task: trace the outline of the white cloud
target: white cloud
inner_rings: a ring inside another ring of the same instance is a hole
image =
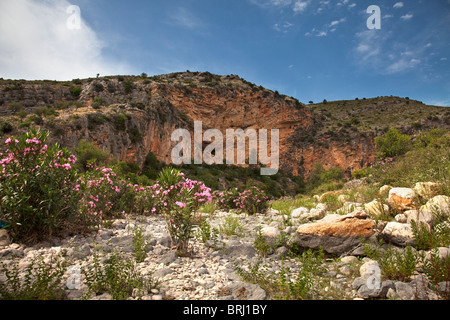
[[[400,17],[401,19],[405,21],[409,20],[413,18],[413,14],[411,13],[407,13],[409,14],[406,14]]]
[[[356,3],[353,3],[349,5],[349,8],[352,8],[356,6]]]
[[[404,6],[403,2],[398,2],[394,4],[393,8],[402,8]]]
[[[277,6],[286,6],[291,4],[292,0],[270,0],[271,4]]]
[[[200,27],[201,25],[200,21],[189,11],[187,9],[179,7],[169,18],[170,22],[185,28],[192,29],[197,28],[195,27]]]
[[[274,29],[279,32],[287,33],[289,28],[290,28],[294,25],[289,22],[285,22],[281,24],[274,24]]]
[[[250,2],[263,8],[273,6],[280,7],[284,7],[290,5],[292,2],[292,0],[250,0]]]
[[[346,18],[345,17],[338,20],[335,20],[330,23],[330,27],[332,27],[338,25],[338,24],[346,21]]]
[[[305,1],[299,0],[294,3],[293,11],[296,13],[299,13],[305,11],[305,10],[309,4],[309,1]]]
[[[104,75],[121,74],[128,68],[122,64],[112,61],[106,61],[102,54],[102,50],[107,46],[100,40],[97,35],[83,20],[83,9],[81,9],[80,29],[69,29],[66,22],[71,15],[67,13],[67,9],[71,4],[65,0],[56,1],[52,0],[45,1],[31,0],[16,0],[12,1],[0,1],[0,63],[1,77],[16,79],[31,79],[70,80],[74,78],[94,77],[98,73]]]

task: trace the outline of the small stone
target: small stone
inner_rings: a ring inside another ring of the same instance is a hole
[[[354,264],[358,262],[359,261],[357,257],[353,256],[345,256],[341,258],[340,257],[341,263],[342,264]]]
[[[173,273],[174,271],[172,269],[163,267],[157,270],[153,273],[153,276],[157,278],[162,278],[169,274]]]
[[[0,246],[8,246],[10,244],[10,240],[9,236],[7,232],[8,231],[4,229],[0,229]]]

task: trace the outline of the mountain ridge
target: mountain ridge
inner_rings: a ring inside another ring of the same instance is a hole
[[[384,133],[388,127],[394,126],[411,135],[435,127],[450,127],[450,110],[444,107],[428,106],[419,101],[396,97],[382,97],[335,101],[306,105],[296,99],[251,83],[235,75],[215,75],[208,72],[193,72],[187,71],[149,77],[144,74],[140,76],[111,76],[68,81],[52,81],[0,80],[0,119],[11,127],[5,134],[18,132],[34,125],[52,131],[53,140],[74,149],[82,139],[92,142],[101,149],[108,151],[116,158],[142,167],[149,152],[153,153],[159,161],[170,164],[172,148],[177,144],[169,139],[172,132],[179,128],[187,128],[192,134],[194,121],[202,121],[204,131],[212,127],[224,133],[226,129],[280,129],[280,169],[298,176],[306,178],[316,162],[321,162],[325,168],[340,167],[347,175],[372,163],[376,156],[374,138]]]

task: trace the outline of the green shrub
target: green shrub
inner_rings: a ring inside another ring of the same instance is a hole
[[[7,157],[0,161],[4,165],[0,178],[1,220],[8,221],[8,229],[13,238],[20,241],[33,242],[54,234],[63,229],[74,227],[78,223],[77,208],[79,195],[75,188],[78,176],[77,172],[73,167],[76,157],[70,153],[68,149],[62,148],[57,144],[48,146],[46,142],[49,132],[32,130],[16,138],[8,138],[5,142],[8,148]]]
[[[148,239],[146,237],[144,233],[144,228],[141,226],[136,226],[133,230],[133,241],[132,239],[133,247],[133,253],[135,257],[135,259],[137,263],[144,262],[145,259],[147,254],[147,250],[149,245]]]
[[[133,80],[129,78],[128,78],[123,81],[124,92],[127,94],[131,93],[135,86]]]
[[[227,215],[219,226],[219,231],[220,233],[228,236],[237,235],[241,235],[244,229],[242,225],[240,224],[240,220],[238,216],[231,215]]]
[[[12,103],[8,106],[8,110],[12,111],[14,115],[15,114],[19,112],[19,111],[23,110],[23,105],[19,103]]]
[[[60,256],[55,257],[51,257],[50,262],[45,262],[42,256],[33,259],[26,269],[24,277],[20,272],[17,260],[13,260],[12,264],[8,265],[4,262],[0,264],[1,267],[0,272],[4,274],[6,282],[0,281],[0,300],[63,300],[67,297],[64,291],[64,274],[67,268],[66,263]]]
[[[105,105],[106,103],[107,102],[100,97],[95,97],[93,101],[92,106],[95,109],[99,109],[100,107]]]
[[[101,294],[106,292],[112,295],[114,300],[124,300],[131,296],[134,290],[138,289],[138,295],[142,296],[145,292],[157,287],[158,283],[150,276],[145,277],[136,270],[136,265],[133,260],[127,259],[124,255],[114,249],[106,258],[102,264],[98,252],[94,253],[92,266],[82,269],[88,287],[88,291],[84,298],[88,298],[93,294]]]
[[[409,246],[402,250],[395,250],[390,247],[386,250],[379,248],[371,248],[367,245],[363,248],[368,257],[378,261],[382,274],[388,279],[403,281],[408,281],[416,269],[418,260],[420,257],[416,250]]]
[[[100,92],[104,91],[104,86],[100,83],[99,82],[95,82],[94,85],[94,91],[96,92]]]
[[[82,88],[79,86],[75,86],[77,87],[73,87],[70,91],[71,94],[76,98],[78,98],[80,95],[82,91]]]
[[[378,153],[383,157],[396,157],[405,154],[411,147],[411,136],[403,134],[398,130],[394,128],[390,128],[383,136],[377,137],[376,136],[375,141]]]
[[[1,121],[0,124],[0,134],[2,134],[9,133],[13,131],[13,126],[8,122]]]
[[[123,131],[126,130],[126,123],[128,119],[128,118],[125,114],[121,113],[118,113],[113,115],[113,119],[112,119],[114,126],[115,129],[119,131]]]
[[[128,132],[130,140],[133,144],[142,142],[142,135],[138,127],[134,126],[128,130]]]
[[[75,148],[75,153],[77,157],[77,165],[84,170],[87,168],[88,164],[95,165],[99,165],[106,162],[109,157],[109,153],[98,148],[92,143],[86,141],[85,139],[80,140],[76,149]]]
[[[180,171],[171,167],[167,167],[162,170],[159,177],[159,185],[162,188],[158,191],[159,196],[158,200],[160,205],[159,209],[163,216],[166,220],[171,238],[172,244],[180,255],[185,255],[189,253],[189,241],[193,235],[193,226],[197,223],[195,215],[200,206],[204,203],[211,201],[210,188],[206,187],[202,182],[186,179]],[[156,207],[151,210],[156,212]]]
[[[269,271],[267,266],[262,264],[261,258],[254,264],[249,263],[248,271],[241,266],[235,263],[236,272],[246,281],[258,284],[266,291],[270,298],[281,300],[304,300],[317,298],[318,292],[318,283],[320,280],[320,275],[326,270],[322,266],[324,259],[324,254],[323,250],[314,251],[308,250],[299,257],[298,270],[296,273],[284,265],[284,260],[282,260],[282,265],[279,272]]]
[[[310,191],[317,188],[323,184],[326,184],[340,182],[344,179],[344,174],[343,170],[337,167],[332,167],[326,170],[321,163],[316,163],[311,171],[307,181],[307,189]],[[341,187],[339,186],[335,186],[331,188],[334,189]],[[330,184],[331,187],[334,184]],[[326,190],[329,191],[331,190]]]
[[[92,130],[95,129],[96,126],[101,125],[105,123],[107,119],[102,113],[93,113],[87,115],[88,121],[88,129]]]

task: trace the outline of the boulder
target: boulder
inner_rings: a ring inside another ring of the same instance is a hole
[[[414,245],[414,238],[411,225],[407,223],[401,223],[392,221],[388,222],[381,233],[382,239],[387,243],[391,243],[398,246],[404,247],[408,245]]]
[[[281,233],[279,229],[275,227],[271,226],[266,226],[261,229],[261,235],[264,237],[272,238],[274,239],[278,237]]]
[[[309,249],[307,248],[317,249],[321,246],[327,252],[333,254],[341,254],[346,253],[354,249],[361,244],[362,241],[374,235],[375,221],[369,218],[368,214],[361,210],[345,215],[331,214],[322,219],[315,222],[300,225],[289,241],[289,246],[294,248],[303,249]]]
[[[443,195],[439,195],[432,198],[424,205],[419,209],[422,211],[429,211],[435,214],[447,214],[447,216],[450,212],[450,197]]]
[[[406,223],[407,221],[407,216],[404,214],[397,214],[394,218],[395,221],[402,223]]]
[[[432,182],[419,182],[417,183],[416,183],[413,189],[417,194],[419,196],[423,199],[427,200],[439,194],[440,186],[438,183]]]
[[[415,221],[418,225],[422,222],[427,224],[430,225],[432,224],[433,216],[432,212],[427,210],[409,210],[404,212],[407,218],[407,222],[411,225],[411,221]]]
[[[379,194],[382,196],[386,196],[388,193],[392,188],[391,186],[387,185],[383,185],[379,190]]]
[[[389,190],[388,202],[394,210],[401,211],[416,209],[414,198],[417,196],[414,190],[410,188],[393,188]]]
[[[300,207],[295,209],[291,212],[291,217],[294,218],[298,218],[304,214],[308,214],[309,212],[310,211],[306,208],[304,207]]]
[[[319,203],[316,207],[311,209],[308,215],[305,216],[309,219],[316,220],[323,219],[327,212],[327,205],[323,203]]]
[[[376,199],[364,205],[365,210],[371,217],[376,218],[384,215],[389,212],[389,207],[385,204],[382,203],[378,200]]]

